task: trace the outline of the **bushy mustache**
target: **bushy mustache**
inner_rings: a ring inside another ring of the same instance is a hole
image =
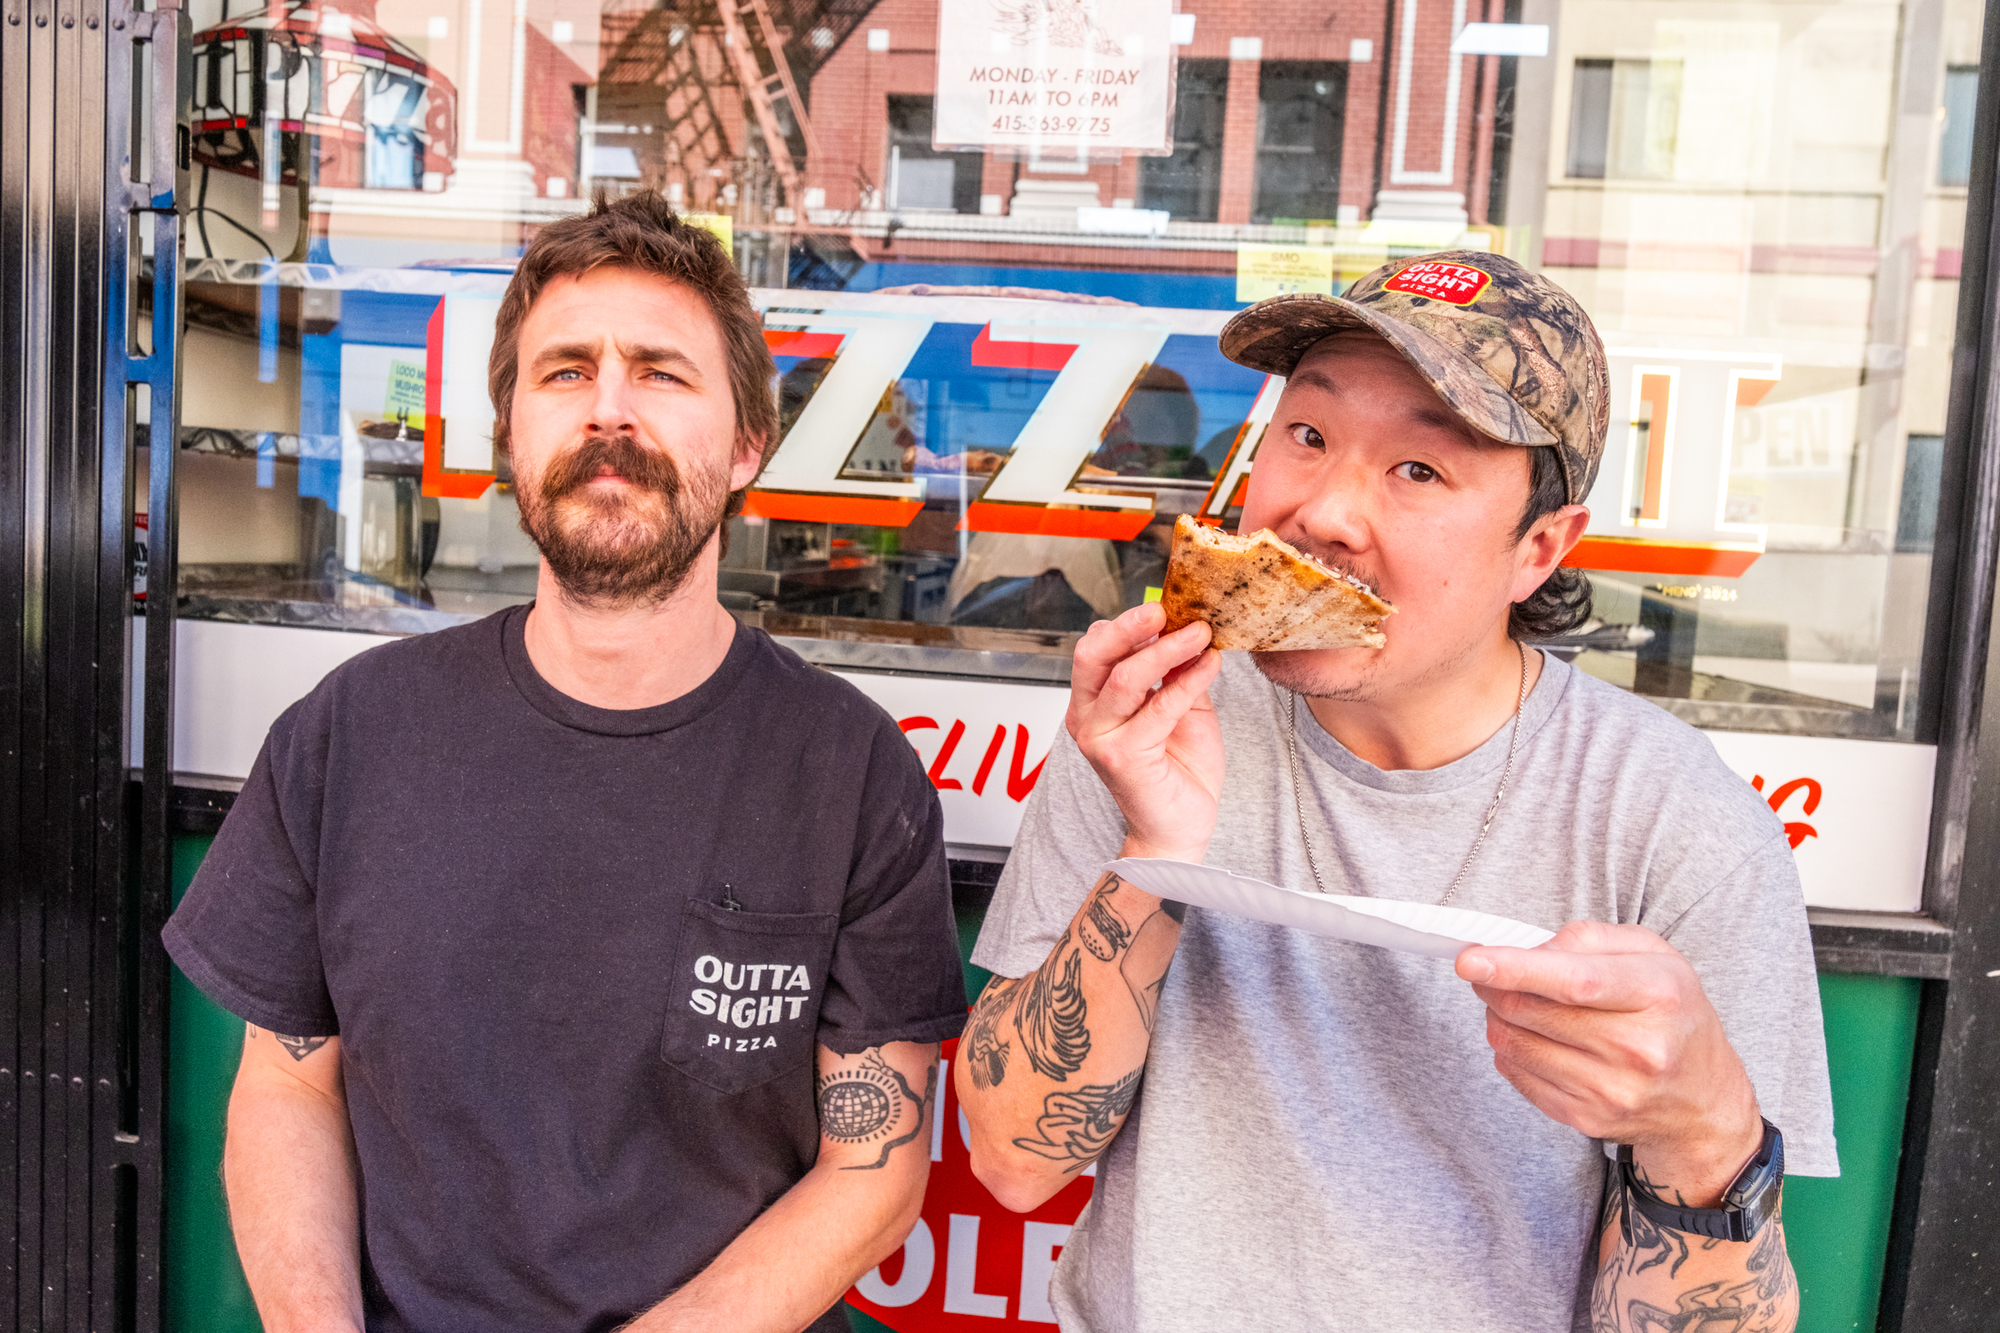
[[[645,448],[630,434],[588,437],[582,444],[554,458],[538,484],[542,501],[551,505],[583,489],[607,469],[635,487],[673,501],[684,486],[679,467],[668,453]]]

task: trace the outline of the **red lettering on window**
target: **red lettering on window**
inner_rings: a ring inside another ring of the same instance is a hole
[[[906,735],[912,731],[926,729],[936,729],[938,724],[931,718],[923,716],[914,716],[900,720],[898,725],[901,731]]]
[[[1004,724],[998,724],[995,730],[979,766],[971,789],[975,795],[983,795],[983,789],[1004,745],[1007,729]]]
[[[938,790],[959,790],[963,786],[958,780],[944,777],[944,773],[966,728],[963,720],[955,720],[928,771],[928,776]]]
[[[1821,782],[1808,777],[1800,777],[1784,783],[1769,795],[1768,803],[1773,812],[1782,814],[1781,808],[1794,793],[1803,790],[1805,794],[1801,812],[1809,816],[1815,813],[1824,794]],[[1795,850],[1808,838],[1818,836],[1814,826],[1802,821],[1785,821],[1784,827],[1790,847]],[[1762,774],[1753,776],[1751,786],[1761,794],[1765,788]]]
[[[1029,737],[1028,727],[1018,724],[1007,786],[1008,797],[1016,802],[1022,802],[1033,789],[1046,763],[1047,753],[1032,771],[1023,776],[1023,769]]]

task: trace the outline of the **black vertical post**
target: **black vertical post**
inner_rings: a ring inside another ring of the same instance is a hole
[[[126,159],[134,128],[134,41],[164,34],[165,78],[141,81],[166,94],[165,133],[175,134],[186,26],[176,10],[136,15],[129,0],[0,0],[0,1329],[119,1332],[158,1330],[165,974],[157,938],[160,912],[134,892],[127,752],[134,461],[127,405],[132,210],[172,210],[181,194],[173,151],[148,183],[136,184]],[[153,356],[140,369],[169,388],[154,399],[153,431],[173,431],[172,363],[177,323],[178,229],[169,215],[160,236]]]
[[[2000,553],[2000,53],[2000,51],[2000,0],[1985,5],[1981,72],[1946,437],[1918,732],[1939,745],[1924,906],[1954,933],[1948,976],[1925,987],[1880,1319],[1883,1330],[1990,1329],[2000,1288],[2000,1198],[1993,1192],[2000,1175],[2000,935],[2000,659],[1988,653],[1996,603],[1996,555]]]

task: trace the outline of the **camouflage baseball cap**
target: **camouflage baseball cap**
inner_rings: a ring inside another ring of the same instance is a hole
[[[1503,256],[1479,251],[1447,251],[1391,262],[1359,280],[1340,298],[1307,293],[1282,295],[1256,303],[1232,317],[1220,334],[1220,348],[1232,361],[1273,375],[1289,376],[1307,350],[1325,337],[1346,330],[1363,330],[1382,336],[1422,373],[1461,419],[1492,439],[1520,445],[1556,447],[1570,503],[1582,503],[1591,488],[1606,444],[1609,410],[1608,366],[1601,339],[1580,304],[1561,287]]]

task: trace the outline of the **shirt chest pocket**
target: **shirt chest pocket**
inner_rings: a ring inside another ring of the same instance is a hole
[[[731,910],[701,901],[685,902],[662,1039],[662,1058],[684,1075],[726,1094],[741,1092],[808,1063],[815,1053],[817,1027],[838,920],[835,914],[775,914]]]

